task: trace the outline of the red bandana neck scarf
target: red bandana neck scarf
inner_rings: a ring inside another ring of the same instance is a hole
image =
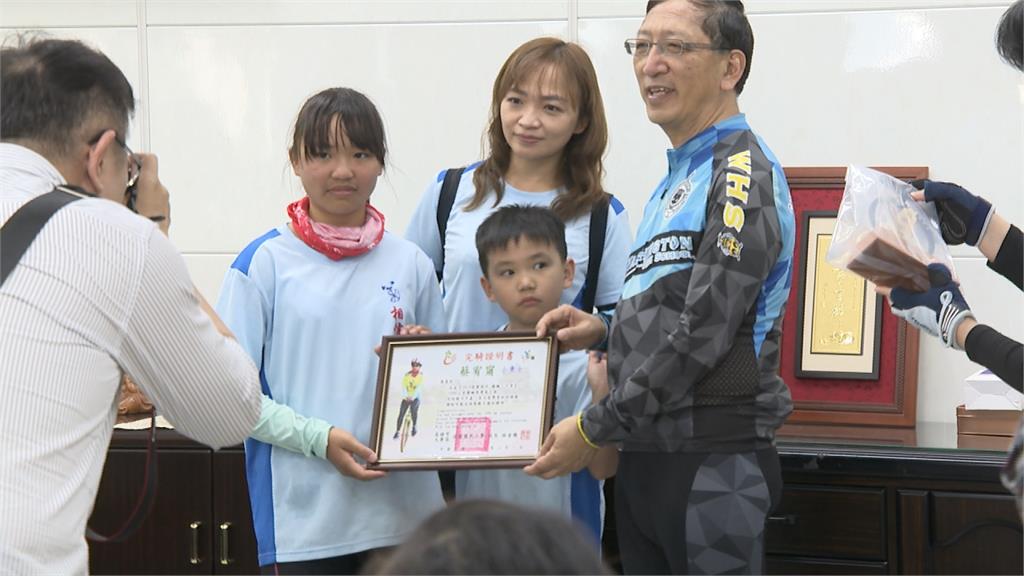
[[[367,203],[366,210],[366,220],[362,227],[338,227],[313,221],[309,216],[310,201],[308,196],[289,205],[286,210],[290,216],[293,230],[299,238],[312,248],[335,261],[348,257],[364,254],[379,244],[384,232],[384,216],[376,209]]]

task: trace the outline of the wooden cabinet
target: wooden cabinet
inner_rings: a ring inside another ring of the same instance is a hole
[[[784,486],[782,502],[769,518],[766,539],[766,550],[779,554],[874,561],[886,561],[885,493],[881,488],[854,488],[796,484]]]
[[[911,446],[858,446],[854,443],[834,444],[779,438],[784,483],[782,500],[770,518],[766,529],[767,571],[773,574],[1023,574],[1024,531],[1014,502],[997,477],[1005,457],[1004,453]]]
[[[938,491],[900,490],[898,494],[900,510],[910,520],[901,524],[900,537],[901,548],[906,551],[903,567],[907,573],[952,574],[1022,574],[1022,538],[1020,523],[1012,497],[1007,494],[976,494]]]
[[[253,533],[245,475],[244,452],[239,448],[215,452],[169,431],[160,431],[156,456],[158,475],[157,494],[150,512],[137,532],[126,541],[118,543],[90,543],[90,572],[95,574],[258,574],[255,537]],[[102,534],[112,534],[128,518],[142,488],[145,469],[145,432],[116,431],[109,451],[90,524],[92,528]]]

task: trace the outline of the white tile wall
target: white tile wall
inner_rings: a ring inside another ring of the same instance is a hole
[[[646,119],[622,40],[634,34],[643,16],[643,0],[391,0],[387,1],[183,0],[1,0],[0,33],[6,38],[14,29],[43,28],[56,35],[83,38],[112,56],[142,97],[131,145],[141,148],[140,122],[150,119],[149,147],[160,155],[162,179],[172,191],[175,218],[171,237],[183,251],[200,291],[215,302],[225,268],[247,241],[284,220],[284,205],[302,193],[284,155],[291,121],[305,97],[324,87],[343,84],[365,91],[383,111],[390,141],[391,161],[374,197],[393,231],[402,232],[421,191],[440,169],[479,158],[491,83],[502,61],[517,44],[541,34],[580,39],[595,61],[609,118],[610,144],[606,186],[624,201],[636,223],[649,191],[663,174],[666,137]],[[999,61],[992,44],[996,21],[1010,0],[751,0],[746,2],[757,39],[751,77],[740,103],[752,123],[786,165],[927,165],[935,178],[955,181],[988,198],[1012,221],[1024,224],[1024,77]],[[965,294],[979,317],[1018,339],[1024,338],[1022,295],[987,269],[970,248],[954,251]],[[921,349],[919,411],[921,419],[953,421],[962,378],[975,369],[962,353],[948,351],[926,336]]]
[[[3,0],[0,4],[0,26],[7,28],[103,27],[118,26],[137,26],[139,4],[134,0]]]
[[[784,13],[846,12],[873,10],[899,11],[910,9],[940,9],[962,7],[1005,6],[1009,4],[1009,0],[745,0],[744,4],[747,14]],[[583,18],[597,18],[642,17],[647,3],[646,0],[577,0],[579,16]]]
[[[152,147],[161,153],[162,178],[174,195],[174,241],[186,252],[236,252],[267,229],[285,220],[285,205],[303,194],[287,160],[290,128],[304,99],[327,86],[349,86],[372,97],[384,117],[392,150],[386,178],[380,181],[372,201],[387,215],[391,230],[402,232],[420,194],[434,175],[447,166],[464,164],[479,158],[480,137],[487,118],[490,85],[505,56],[521,42],[539,35],[566,35],[565,22],[534,22],[467,25],[412,24],[408,25],[173,27],[149,27],[150,90],[153,109],[175,112],[152,115]]]
[[[143,150],[143,142],[141,126],[146,114],[146,103],[140,100],[142,83],[141,60],[137,28],[133,27],[107,27],[93,28],[83,27],[69,28],[32,26],[23,28],[0,28],[0,38],[5,45],[15,45],[20,35],[26,38],[39,37],[67,38],[79,40],[103,52],[116,65],[122,70],[132,87],[136,100],[135,117],[130,125],[127,143],[132,149]],[[5,16],[8,6],[4,1],[0,10],[0,16]],[[0,19],[0,24],[6,25],[7,19]],[[128,4],[134,7],[134,2]]]
[[[308,24],[430,22],[499,22],[562,19],[567,18],[569,7],[568,0],[340,0],[147,0],[147,20],[150,25],[163,25]]]

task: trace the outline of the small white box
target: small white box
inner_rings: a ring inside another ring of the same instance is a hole
[[[1024,394],[1015,390],[1005,383],[989,370],[984,369],[968,377],[965,381],[965,408],[969,410],[1021,410],[1024,406]]]

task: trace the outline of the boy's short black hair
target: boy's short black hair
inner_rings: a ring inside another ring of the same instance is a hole
[[[485,278],[488,274],[489,257],[494,251],[506,248],[510,242],[517,241],[523,238],[555,247],[564,263],[567,258],[567,247],[565,237],[565,224],[549,208],[537,206],[510,205],[501,208],[486,218],[478,228],[475,237],[480,266]]]

